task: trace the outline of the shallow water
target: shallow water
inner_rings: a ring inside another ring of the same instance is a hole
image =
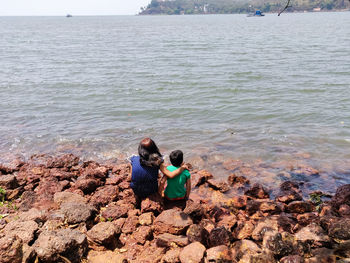
[[[171,16],[151,16],[75,17],[68,19],[64,17],[0,17],[0,152],[2,156],[12,153],[20,153],[26,156],[40,152],[75,152],[83,156],[104,159],[116,157],[121,158],[136,152],[138,141],[145,136],[152,136],[167,155],[174,148],[182,149],[190,161],[201,155],[207,165],[213,167],[228,158],[238,158],[250,162],[260,159],[268,163],[284,160],[305,160],[305,152],[309,155],[306,161],[325,172],[325,179],[336,180],[337,184],[349,182],[350,129],[350,12],[270,15],[260,18],[249,18],[244,15]]]

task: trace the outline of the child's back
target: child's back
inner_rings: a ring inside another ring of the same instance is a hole
[[[184,199],[189,197],[190,192],[191,188],[190,179],[191,176],[188,170],[184,170],[181,174],[173,178],[167,178],[167,186],[165,190],[164,194],[167,199],[174,200],[179,200]],[[170,171],[174,171],[175,170],[182,165],[183,161],[183,155],[182,151],[178,150],[171,152],[170,156],[170,160],[173,165],[166,168]]]

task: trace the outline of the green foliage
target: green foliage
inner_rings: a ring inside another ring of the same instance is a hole
[[[321,193],[317,192],[313,193],[312,193],[308,196],[310,197],[310,201],[316,206],[316,210],[319,211],[320,207],[321,206],[323,202],[322,197],[325,196]]]
[[[4,203],[6,194],[6,190],[0,187],[0,199],[2,203]]]
[[[146,8],[142,8],[141,14],[145,15],[154,14],[166,14],[170,15],[187,14],[211,14],[216,13],[220,14],[243,13],[251,13],[258,9],[264,12],[278,12],[284,7],[287,1],[285,0],[247,0],[249,1],[242,0],[167,0],[163,1],[157,0],[152,0],[150,4]],[[349,8],[348,4],[343,0],[291,0],[291,5],[288,9],[288,11],[311,11],[315,8],[320,8],[326,10],[331,10],[335,8],[342,9]]]

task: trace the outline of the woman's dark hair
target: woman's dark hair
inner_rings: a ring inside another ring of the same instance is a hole
[[[173,166],[178,167],[180,167],[183,162],[183,152],[180,150],[176,150],[172,152],[171,153],[169,157],[171,162]]]
[[[162,155],[161,155],[157,146],[154,141],[150,138],[144,138],[140,143],[138,148],[138,152],[140,157],[140,164],[144,166],[155,167],[159,167],[161,162],[162,162]],[[157,156],[160,158],[155,158]]]

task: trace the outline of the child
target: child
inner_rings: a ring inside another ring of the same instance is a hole
[[[188,170],[184,170],[180,175],[176,176],[168,176],[168,177],[164,175],[162,179],[159,187],[159,191],[161,195],[164,189],[165,181],[167,178],[167,186],[164,192],[164,197],[169,200],[184,200],[189,198],[190,193],[191,189],[191,185],[190,174]],[[166,168],[170,171],[174,171],[183,165],[183,152],[179,150],[176,150],[170,153],[170,160],[173,165]]]

